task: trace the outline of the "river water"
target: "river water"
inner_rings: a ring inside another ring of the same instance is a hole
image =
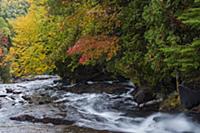
[[[142,112],[138,111],[138,107],[136,102],[134,102],[131,92],[134,91],[134,86],[127,88],[127,91],[120,94],[109,94],[105,92],[99,93],[78,93],[66,91],[72,86],[65,86],[66,90],[60,89],[60,84],[53,82],[61,79],[57,76],[41,76],[32,81],[25,81],[20,83],[8,84],[0,84],[0,133],[39,133],[37,132],[46,133],[69,133],[67,132],[76,133],[96,133],[94,132],[103,133],[108,132],[131,133],[200,133],[200,124],[190,118],[182,113],[178,113],[174,114],[157,112]],[[55,124],[51,122],[43,123],[42,118],[47,118],[72,121],[72,124]],[[23,119],[19,121],[11,119],[13,117],[23,116],[31,116],[32,120],[28,119]],[[32,117],[36,118],[33,121]],[[89,83],[93,85],[93,82]],[[108,83],[112,85],[112,82]]]

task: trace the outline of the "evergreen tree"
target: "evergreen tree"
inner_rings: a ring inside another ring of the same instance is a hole
[[[121,74],[132,79],[135,83],[140,84],[144,84],[145,80],[149,78],[147,74],[148,72],[150,76],[151,70],[149,70],[149,66],[146,65],[144,59],[145,54],[147,51],[146,43],[144,37],[144,33],[146,29],[146,27],[144,19],[142,18],[142,14],[145,6],[150,2],[148,1],[134,0],[128,4],[128,6],[123,7],[122,10],[121,14],[119,17],[121,18],[119,18],[122,24],[120,31],[119,31],[121,35],[120,38],[120,45],[121,49],[118,53],[118,55],[115,61],[114,60],[115,63],[110,62],[111,70]],[[114,65],[114,70],[113,68]]]
[[[200,68],[200,14],[199,16],[200,8],[200,2],[199,0],[195,0],[181,12],[177,13],[177,18],[181,23],[182,27],[181,25],[179,31],[181,31],[179,34],[179,40],[176,45],[171,45],[166,47],[162,49],[165,55],[165,63],[166,61],[168,67],[175,71],[173,72],[179,73],[180,76],[182,80],[193,80],[197,79],[199,80],[195,82],[199,82],[200,80],[199,72]]]

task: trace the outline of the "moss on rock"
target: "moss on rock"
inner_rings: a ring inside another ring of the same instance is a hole
[[[162,111],[182,111],[183,109],[180,102],[178,93],[176,92],[171,93],[168,97],[167,95],[166,99],[160,104],[160,106],[159,110]]]

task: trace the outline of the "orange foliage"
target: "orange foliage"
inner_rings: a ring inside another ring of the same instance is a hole
[[[2,48],[0,48],[0,57],[4,56],[4,53]]]
[[[76,54],[80,54],[81,56],[79,60],[80,65],[81,64],[84,64],[91,60],[97,60],[101,57],[105,56],[107,60],[109,60],[117,53],[118,49],[118,38],[114,36],[113,37],[102,35],[96,37],[90,36],[86,36],[81,38],[76,42],[74,46],[69,48],[67,52],[68,55],[71,56]]]

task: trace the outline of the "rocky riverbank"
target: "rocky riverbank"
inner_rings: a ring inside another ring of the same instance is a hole
[[[104,92],[114,93],[114,91],[118,93],[119,89],[123,89],[125,86],[118,84],[112,85],[108,83],[98,83],[90,85],[88,84],[83,85],[67,86],[68,90],[61,84],[55,82],[60,81],[60,78],[56,76],[37,76],[37,77],[22,79],[15,80],[15,84],[0,84],[0,132],[7,133],[13,132],[18,133],[63,133],[67,132],[76,133],[112,133],[109,131],[100,131],[88,128],[75,126],[74,121],[68,120],[66,118],[67,113],[63,106],[63,102],[54,102],[59,99],[59,95],[54,95],[55,93],[59,93],[63,94],[67,92],[67,91],[72,92],[82,93],[87,92],[94,93],[96,88],[103,88],[102,90],[98,89],[95,92],[100,93]]]
[[[54,76],[39,76],[39,77],[12,84],[0,84],[0,132],[5,133],[15,132],[16,133],[69,133],[67,132],[75,133],[109,133],[114,132],[143,133],[150,132],[154,133],[156,131],[170,133],[182,131],[187,131],[196,133],[200,130],[198,127],[198,114],[194,115],[188,115],[188,117],[182,114],[170,114],[156,113],[159,108],[160,99],[147,99],[151,101],[143,103],[137,103],[137,97],[141,98],[142,97],[148,95],[148,93],[137,91],[134,85],[130,82],[108,81],[93,82],[89,81],[72,85],[60,83],[60,77]],[[177,127],[167,124],[169,122],[178,122]],[[192,121],[189,118],[197,118]],[[185,127],[181,126],[185,123]],[[168,132],[165,130],[171,130]]]

